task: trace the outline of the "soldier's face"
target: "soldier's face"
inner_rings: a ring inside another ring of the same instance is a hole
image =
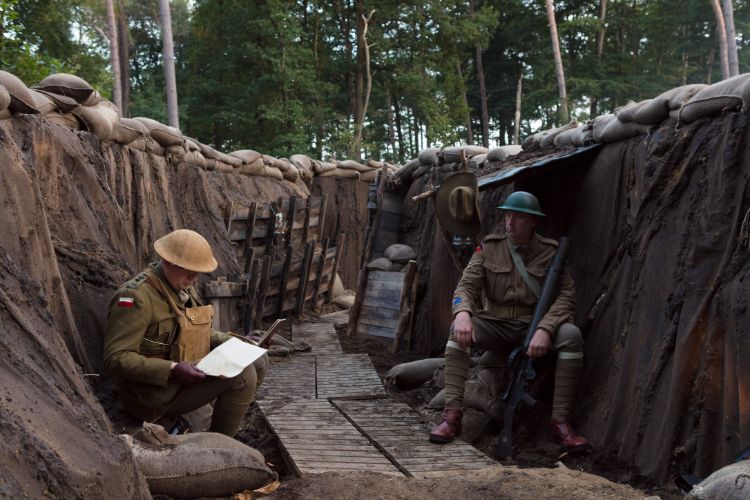
[[[163,268],[165,276],[170,285],[177,291],[184,290],[192,286],[197,281],[198,272],[188,270],[174,264],[164,261]]]
[[[526,244],[531,238],[537,223],[537,217],[533,215],[521,212],[509,212],[505,213],[505,228],[508,236],[514,244],[519,245]]]

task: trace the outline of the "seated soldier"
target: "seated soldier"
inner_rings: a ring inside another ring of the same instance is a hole
[[[487,235],[471,258],[454,293],[453,304],[454,319],[445,353],[445,408],[442,422],[432,430],[429,440],[436,443],[447,443],[460,433],[463,410],[463,398],[472,347],[502,353],[502,359],[506,359],[513,348],[523,343],[550,263],[556,251],[557,242],[538,235],[535,231],[539,218],[543,216],[537,197],[525,192],[513,192],[499,208],[505,210],[505,233]],[[583,364],[583,342],[580,330],[572,323],[574,311],[574,283],[566,270],[558,295],[533,335],[528,351],[529,357],[539,358],[552,349],[557,353],[551,429],[553,435],[569,452],[585,448],[588,440],[576,434],[570,423],[570,416]]]
[[[229,334],[212,329],[213,307],[202,303],[193,287],[199,273],[214,271],[218,265],[206,240],[194,231],[181,228],[155,241],[154,248],[161,259],[124,284],[115,294],[110,304],[104,346],[104,371],[116,377],[119,395],[125,411],[138,419],[152,422],[164,416],[178,417],[215,400],[209,431],[235,436],[248,407],[254,398],[258,377],[255,366],[250,365],[234,378],[209,377],[193,365],[213,349],[230,338]]]

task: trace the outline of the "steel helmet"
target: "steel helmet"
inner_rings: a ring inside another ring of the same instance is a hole
[[[506,198],[504,203],[496,208],[511,211],[527,213],[539,216],[546,216],[541,210],[541,207],[539,201],[533,194],[522,191],[517,191],[512,193]]]
[[[191,271],[200,272],[212,272],[219,266],[213,255],[209,244],[206,239],[196,232],[185,229],[178,229],[159,239],[154,244],[154,248],[157,254],[165,260],[171,263]]]

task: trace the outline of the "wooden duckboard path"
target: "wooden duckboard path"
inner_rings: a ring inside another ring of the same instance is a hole
[[[403,477],[403,473],[345,418],[343,414],[328,401],[319,399],[314,400],[276,401],[260,400],[259,404],[273,431],[279,439],[287,455],[287,462],[300,478],[308,473],[367,471]]]
[[[349,309],[340,311],[326,314],[319,316],[319,320],[322,322],[326,322],[331,323],[335,326],[339,325],[341,326],[349,324]]]
[[[313,346],[310,351],[298,354],[305,355],[332,354],[344,354],[339,342],[337,333],[333,324],[328,322],[304,322],[292,326],[292,340],[296,341],[302,340]]]
[[[266,399],[270,398],[277,399],[316,399],[316,385],[315,374],[316,370],[315,357],[301,356],[299,357],[292,357],[282,362],[271,363],[265,379],[259,389],[258,399]]]
[[[316,355],[317,368],[316,372],[317,398],[335,398],[340,399],[353,398],[357,399],[380,398],[388,397],[382,383],[367,354],[343,354],[339,355]]]
[[[407,405],[392,400],[378,401],[334,401],[334,403],[362,433],[379,446],[408,475],[414,477],[426,477],[447,476],[461,474],[467,471],[501,466],[478,450],[459,439],[447,444],[433,444],[428,441],[429,428],[421,422],[418,414]]]

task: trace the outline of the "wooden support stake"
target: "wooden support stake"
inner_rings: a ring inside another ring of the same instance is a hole
[[[295,208],[297,197],[291,197],[289,201],[289,206],[287,216],[287,222],[288,226],[286,232],[286,244],[291,247],[292,243],[292,239],[293,229],[295,217]]]
[[[375,214],[373,220],[365,246],[363,254],[363,260],[358,275],[357,288],[354,302],[350,311],[350,316],[347,331],[347,335],[351,336],[355,335],[357,330],[357,323],[360,315],[366,287],[368,270],[366,266],[369,262],[377,235],[377,230],[380,219],[381,212],[388,172],[388,167],[384,165],[380,174]]]
[[[270,216],[268,220],[267,232],[266,237],[266,255],[271,255],[274,244],[274,240],[275,226],[276,219],[275,214],[280,210],[278,202],[272,202],[270,205],[271,210]]]
[[[398,326],[395,335],[391,350],[392,353],[398,353],[405,345],[408,349],[410,346],[404,341],[405,337],[411,326],[411,318],[413,314],[414,305],[411,301],[412,293],[412,288],[415,288],[416,267],[416,261],[411,260],[407,263],[400,298],[400,313]]]
[[[308,240],[309,234],[310,223],[312,211],[312,197],[308,197],[306,201],[305,214],[305,219],[303,227],[302,240],[302,244],[306,245]]]
[[[287,289],[288,281],[289,269],[291,265],[294,249],[292,245],[287,245],[286,250],[286,255],[280,278],[280,282],[277,312],[277,317],[282,317],[284,310],[284,301]]]
[[[313,255],[315,246],[313,242],[308,242],[305,247],[305,251],[299,276],[300,281],[297,290],[297,298],[294,313],[295,318],[298,318],[301,314],[304,308],[306,292],[310,274]]]
[[[318,263],[317,273],[315,279],[312,298],[311,306],[314,311],[318,311],[318,299],[320,286],[322,281],[325,264],[325,259],[326,255],[330,242],[330,238],[324,238],[320,256]]]
[[[257,206],[257,202],[252,202],[250,206],[247,222],[247,231],[244,248],[243,256],[245,260],[243,266],[243,270],[245,273],[249,272],[255,255],[255,251],[252,245],[254,227],[256,218]]]
[[[264,307],[270,283],[270,273],[271,265],[274,257],[272,249],[272,253],[263,257],[261,272],[261,280],[258,292],[258,296],[256,306],[256,313],[254,319],[254,328],[259,330],[262,326],[262,319]]]
[[[230,201],[229,200],[227,204],[225,207],[224,220],[226,229],[229,232],[232,220],[232,214],[234,202]]]
[[[247,282],[247,288],[245,297],[243,329],[245,335],[249,335],[253,328],[256,300],[258,293],[258,285],[261,273],[261,261],[258,259],[253,259],[250,268],[250,276]]]
[[[340,261],[340,257],[343,251],[343,246],[345,242],[346,238],[346,233],[342,233],[338,236],[334,259],[334,264],[329,279],[328,288],[326,292],[326,303],[332,303],[333,297],[333,290],[338,267]]]
[[[322,241],[324,234],[325,224],[325,220],[327,209],[327,201],[328,197],[325,194],[321,196],[321,202],[319,214],[317,241]]]

